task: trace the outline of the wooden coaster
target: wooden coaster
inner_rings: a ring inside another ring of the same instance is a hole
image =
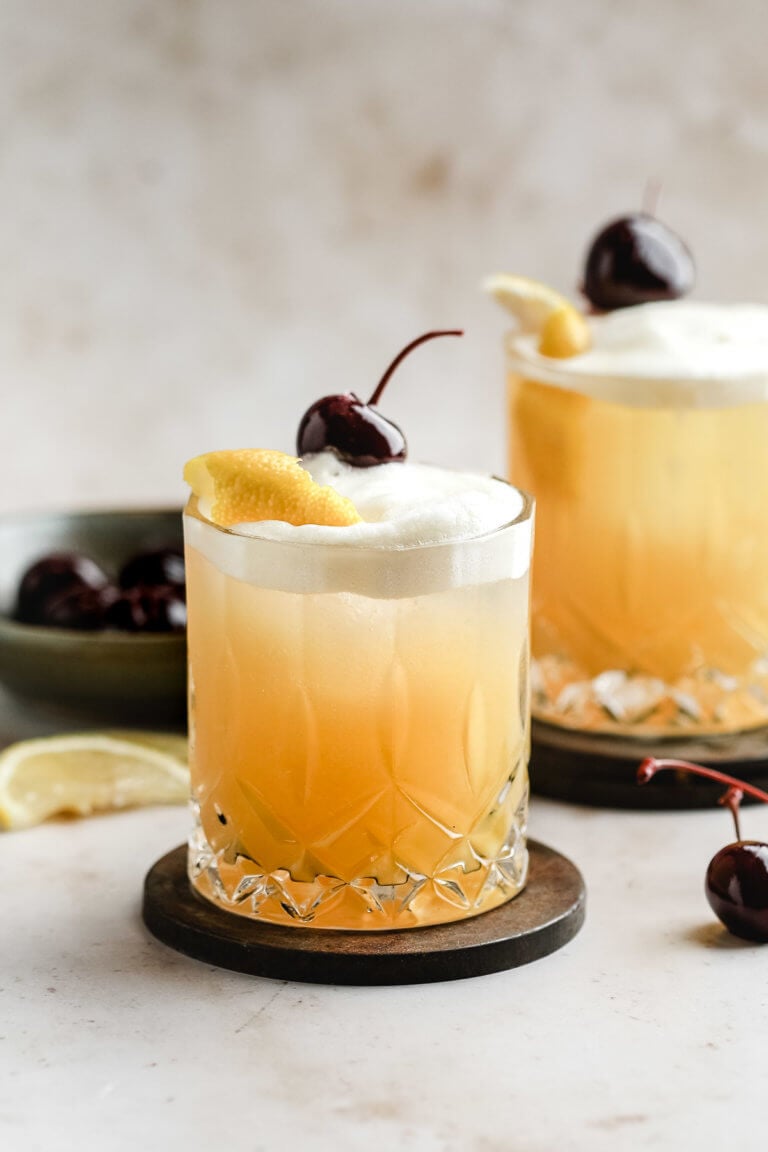
[[[637,768],[646,756],[685,759],[733,775],[764,789],[768,788],[768,727],[741,733],[707,737],[637,738],[577,732],[533,720],[530,772],[532,791],[543,796],[587,805],[650,810],[702,808],[716,805],[724,791],[723,787],[688,774],[665,771],[648,784],[639,787],[636,781]]]
[[[529,840],[530,862],[529,881],[524,891],[508,903],[476,917],[445,925],[390,931],[355,932],[272,925],[229,913],[197,896],[187,878],[185,845],[174,849],[155,864],[145,879],[143,914],[145,924],[155,936],[170,947],[209,964],[262,977],[324,984],[385,985],[433,982],[478,976],[530,963],[562,947],[578,933],[585,916],[585,888],[580,872],[569,860],[544,845]]]

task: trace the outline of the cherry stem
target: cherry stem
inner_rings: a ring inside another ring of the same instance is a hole
[[[658,771],[671,769],[687,771],[721,784],[728,789],[738,790],[742,796],[746,794],[768,804],[768,793],[752,785],[712,769],[683,760],[674,759],[649,757],[642,762],[637,771],[637,783],[642,784],[648,783]],[[725,797],[722,802],[730,804]]]
[[[463,330],[440,330],[438,331],[431,331],[419,337],[406,346],[394,359],[384,374],[368,402],[368,405],[376,405],[388,381],[396,369],[405,357],[420,344],[438,337],[449,336],[463,336]]]
[[[646,183],[642,201],[642,211],[648,215],[655,216],[662,188],[662,182],[655,178],[649,178]]]
[[[730,787],[724,795],[720,798],[719,803],[730,810],[734,820],[736,839],[741,842],[741,837],[739,813],[739,807],[744,794],[742,787]]]

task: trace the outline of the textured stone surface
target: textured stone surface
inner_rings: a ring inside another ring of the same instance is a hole
[[[4,409],[0,435],[0,507],[181,500],[180,462],[203,449],[251,442],[290,449],[299,413],[321,393],[351,387],[366,393],[398,346],[428,326],[465,324],[467,338],[420,351],[393,382],[385,408],[409,433],[413,455],[438,462],[499,469],[503,466],[502,317],[476,290],[487,270],[517,269],[571,288],[591,231],[609,215],[638,205],[648,177],[664,181],[663,215],[684,233],[698,256],[701,296],[764,299],[768,233],[763,226],[767,145],[763,0],[742,0],[738,12],[714,0],[691,4],[654,0],[635,8],[599,0],[570,5],[519,0],[169,0],[4,0],[0,14],[0,369]]]
[[[730,938],[712,917],[702,890],[707,861],[731,835],[727,812],[657,814],[597,812],[534,800],[531,819],[533,834],[571,858],[584,874],[588,892],[587,922],[577,937],[552,956],[510,972],[444,984],[369,989],[310,986],[247,977],[188,959],[153,940],[140,924],[143,876],[154,861],[183,838],[189,821],[185,810],[148,810],[0,836],[0,869],[25,879],[2,889],[3,945],[0,949],[0,1129],[2,1148],[15,1151],[155,1148],[271,1152],[294,1147],[320,1152],[512,1152],[626,1152],[737,1149],[756,1152],[764,1147],[766,998],[764,947]],[[765,837],[765,809],[744,812],[744,835]]]

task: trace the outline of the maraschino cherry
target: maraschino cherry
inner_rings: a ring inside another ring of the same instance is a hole
[[[15,617],[19,622],[50,627],[94,631],[106,628],[127,631],[183,631],[186,621],[184,557],[178,548],[162,548],[135,554],[121,568],[118,587],[110,582],[105,572],[89,557],[76,553],[53,553],[41,558],[24,573],[18,590]]]
[[[406,440],[401,430],[379,412],[376,406],[388,381],[403,359],[420,344],[438,337],[464,335],[462,330],[442,330],[428,332],[410,343],[398,354],[387,369],[367,403],[353,393],[326,396],[315,402],[306,412],[300,422],[297,440],[297,455],[303,456],[331,449],[342,459],[356,467],[369,467],[384,463],[404,461],[407,453]]]
[[[184,589],[172,584],[146,584],[123,589],[106,610],[105,618],[106,626],[120,631],[135,632],[179,632],[185,630],[187,617]]]
[[[123,566],[119,572],[118,583],[121,588],[128,589],[140,586],[150,586],[171,585],[183,588],[185,583],[185,566],[183,553],[180,549],[166,547],[134,554]]]
[[[108,585],[108,577],[101,567],[89,558],[73,552],[50,553],[39,559],[24,572],[18,590],[15,617],[18,621],[28,624],[48,624],[71,627],[75,615],[74,611],[54,612],[51,620],[51,605],[63,597],[70,597],[76,594],[88,602],[86,614],[88,622],[83,626],[89,628],[95,627],[93,609],[99,597],[90,593],[99,593]]]
[[[678,299],[690,292],[695,282],[695,269],[692,255],[682,239],[666,225],[647,212],[638,212],[615,219],[599,232],[592,242],[587,254],[583,285],[583,292],[596,309],[609,311],[649,302]]]
[[[731,810],[734,820],[737,840],[719,851],[710,861],[705,878],[705,890],[708,901],[715,914],[732,934],[756,942],[768,942],[768,843],[741,839],[739,820],[739,804],[745,793],[768,804],[768,793],[749,784],[711,769],[682,760],[647,758],[638,768],[638,783],[648,783],[658,771],[666,769],[690,772],[722,784],[726,790],[720,802]]]

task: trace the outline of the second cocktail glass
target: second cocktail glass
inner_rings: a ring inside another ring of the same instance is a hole
[[[555,724],[583,730],[670,735],[730,731],[768,724],[768,471],[764,465],[768,430],[768,377],[762,380],[638,378],[620,374],[590,375],[567,359],[556,363],[532,352],[526,342],[511,336],[508,343],[510,478],[534,493],[537,503],[537,540],[533,597],[534,715]],[[670,317],[677,305],[654,305]]]

